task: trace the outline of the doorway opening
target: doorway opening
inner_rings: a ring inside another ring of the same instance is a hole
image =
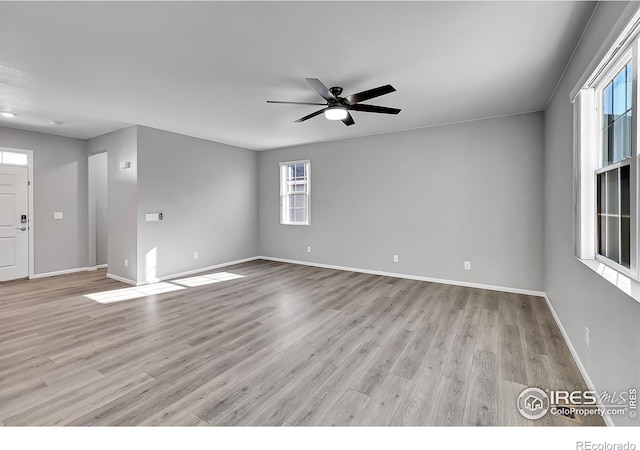
[[[107,151],[89,156],[88,167],[88,193],[89,205],[88,212],[89,216],[88,231],[88,266],[89,270],[94,270],[107,267],[108,261],[108,176]]]

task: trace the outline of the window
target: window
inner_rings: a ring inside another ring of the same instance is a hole
[[[638,227],[636,203],[638,189],[637,164],[638,155],[637,90],[639,16],[632,20],[603,59],[586,78],[587,82],[579,87],[573,100],[574,116],[574,188],[576,256],[587,263],[591,260],[628,278],[640,280],[640,271],[636,246],[638,239]]]
[[[633,69],[630,60],[605,86],[597,91],[600,103],[601,154],[601,167],[596,170],[596,226],[597,254],[628,269],[631,269],[631,221],[630,210],[631,192],[630,177],[632,146],[632,112],[633,108],[632,91]]]
[[[24,166],[28,165],[28,158],[27,154],[23,153],[12,152],[6,151],[0,151],[0,164],[15,165],[24,165]]]
[[[300,161],[284,162],[280,163],[280,183],[281,205],[281,223],[291,225],[310,225],[310,161],[305,161]]]

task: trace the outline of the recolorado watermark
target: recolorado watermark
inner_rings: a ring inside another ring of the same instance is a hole
[[[589,391],[543,390],[535,387],[531,387],[522,391],[517,400],[517,407],[522,416],[531,420],[537,420],[548,414],[571,418],[578,416],[616,416],[627,415],[634,420],[637,416],[637,388],[631,388],[625,391],[601,392]],[[605,448],[593,447],[588,449],[584,446],[584,450],[618,450],[618,447]],[[628,450],[621,447],[620,450]]]
[[[629,442],[621,443],[601,442],[581,441],[577,441],[576,444],[576,450],[636,450],[636,444]]]

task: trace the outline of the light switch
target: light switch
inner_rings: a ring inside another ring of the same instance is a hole
[[[160,220],[160,214],[158,213],[146,213],[145,216],[145,221],[149,222],[158,221]]]
[[[63,218],[63,212],[54,212],[54,220],[62,220]]]

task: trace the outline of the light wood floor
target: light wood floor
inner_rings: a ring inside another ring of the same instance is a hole
[[[551,314],[542,298],[263,261],[257,261],[217,270],[243,277],[210,283],[216,279],[199,278],[187,284],[211,283],[109,304],[98,303],[84,296],[129,287],[106,278],[103,271],[0,284],[0,425],[492,425],[576,425],[565,418],[549,417],[535,422],[524,419],[515,408],[517,395],[526,387],[587,389]],[[603,425],[601,419],[582,419],[582,424]],[[176,289],[185,286],[176,282],[163,285]]]

